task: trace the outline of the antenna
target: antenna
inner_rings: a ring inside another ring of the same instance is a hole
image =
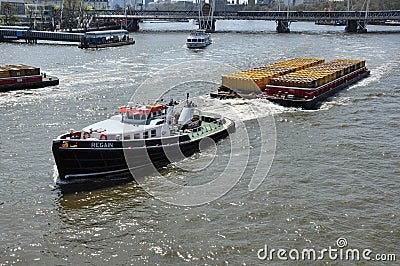
[[[367,24],[368,12],[369,12],[370,0],[367,1],[365,16],[365,26]]]

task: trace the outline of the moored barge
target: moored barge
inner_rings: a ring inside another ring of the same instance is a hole
[[[88,48],[99,48],[114,47],[126,45],[130,45],[135,44],[135,40],[129,36],[129,32],[126,30],[110,30],[106,31],[98,31],[86,32],[77,48],[87,49]]]
[[[53,76],[49,76],[45,74],[40,72],[40,68],[19,64],[17,65],[12,65],[0,66],[0,92],[4,92],[13,90],[26,89],[40,88],[48,86],[54,86],[59,84],[59,79]]]
[[[340,90],[352,84],[369,75],[369,71],[365,66],[365,61],[361,60],[356,60],[340,59],[325,63],[325,60],[321,58],[297,58],[265,66],[228,75],[222,77],[222,84],[216,93],[211,93],[210,96],[214,98],[264,98],[284,106],[299,107],[306,109],[313,109],[319,106],[322,101],[331,96]]]

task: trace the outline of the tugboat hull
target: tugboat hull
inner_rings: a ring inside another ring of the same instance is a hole
[[[180,135],[180,136],[158,139],[136,140],[127,140],[123,141],[111,140],[96,140],[70,139],[61,137],[53,141],[52,149],[58,171],[59,177],[57,181],[58,185],[73,183],[78,183],[81,181],[92,181],[100,177],[107,179],[119,174],[128,174],[126,178],[133,178],[128,173],[132,173],[134,179],[139,178],[164,167],[173,162],[176,162],[190,156],[199,151],[199,144],[202,138],[191,139],[188,135]],[[220,130],[206,136],[213,139],[216,142],[228,136],[230,132],[234,132],[234,122],[225,118],[228,124]]]

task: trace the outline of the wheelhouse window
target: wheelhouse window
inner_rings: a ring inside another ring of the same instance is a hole
[[[149,133],[150,132],[146,131],[144,132],[143,133],[143,139],[147,139],[149,137]]]
[[[134,120],[140,120],[141,116],[140,114],[134,114]]]
[[[134,139],[140,139],[140,133],[135,133],[134,135]]]
[[[152,139],[154,137],[156,137],[156,130],[151,130],[151,135]]]

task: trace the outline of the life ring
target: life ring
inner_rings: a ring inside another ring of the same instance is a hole
[[[101,134],[99,138],[99,140],[107,140],[108,138],[106,134]]]
[[[83,139],[86,139],[91,137],[91,136],[90,132],[84,132],[83,137]]]

